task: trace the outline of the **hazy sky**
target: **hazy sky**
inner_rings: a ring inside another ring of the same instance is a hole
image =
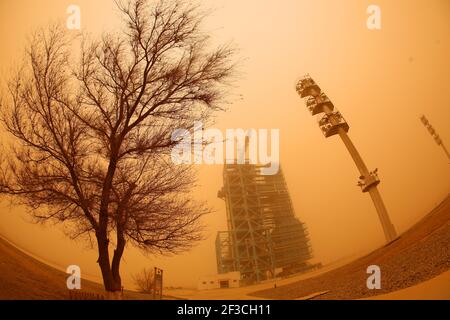
[[[241,75],[233,92],[236,97],[228,112],[218,115],[216,128],[279,128],[281,136],[281,162],[297,215],[309,228],[316,261],[325,263],[350,255],[370,250],[384,244],[384,236],[369,194],[362,194],[356,185],[359,174],[339,137],[325,139],[317,126],[315,117],[311,117],[295,91],[296,80],[307,72],[312,75],[350,124],[350,135],[370,169],[379,168],[381,180],[380,190],[392,220],[398,231],[402,233],[447,196],[450,189],[450,167],[444,153],[436,145],[419,120],[421,113],[426,115],[450,148],[450,1],[446,0],[374,0],[327,1],[323,0],[202,0],[204,7],[215,9],[204,25],[218,43],[232,40],[239,48],[242,59]],[[67,19],[66,9],[70,3],[81,7],[82,28],[94,33],[118,28],[118,14],[113,1],[0,0],[0,73],[3,82],[12,64],[19,62],[27,34],[50,20]],[[130,287],[130,275],[144,267],[157,266],[165,268],[166,285],[195,286],[198,276],[216,273],[214,239],[217,231],[226,229],[225,203],[216,196],[222,184],[222,166],[203,166],[198,169],[200,188],[195,192],[199,199],[207,200],[216,212],[204,218],[209,238],[187,254],[168,258],[146,257],[131,247],[126,248],[122,270],[126,286]],[[2,204],[0,208],[0,233],[29,251],[63,268],[71,264],[81,265],[82,273],[100,279],[95,250],[88,250],[85,243],[71,241],[64,237],[59,227],[50,225],[46,227],[29,224],[23,209]],[[366,26],[368,4],[378,4],[382,11],[382,30],[370,31]]]

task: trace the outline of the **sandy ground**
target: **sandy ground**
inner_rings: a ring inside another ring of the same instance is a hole
[[[345,265],[355,260],[359,256],[350,256],[330,264],[326,265],[322,268],[311,272],[282,279],[270,280],[260,284],[237,288],[206,290],[201,291],[194,289],[169,289],[165,290],[166,294],[183,299],[194,300],[256,300],[265,299],[265,298],[253,296],[250,294],[259,290],[269,289],[273,288],[275,284],[278,286],[291,284],[303,280],[315,277],[340,267]]]
[[[383,299],[450,299],[450,197],[408,231],[401,235],[398,240],[371,253],[360,257],[350,257],[329,265],[317,271],[281,280],[275,280],[260,284],[241,288],[211,290],[207,291],[189,290],[170,290],[168,294],[184,299],[212,300],[255,299],[362,299],[366,298]],[[366,286],[367,275],[366,271],[367,267],[374,264],[380,266],[382,274],[382,290],[368,290]],[[276,282],[277,288],[273,288]]]
[[[427,281],[421,283],[415,286],[404,289],[383,295],[372,297],[367,299],[374,300],[441,300],[450,300],[450,270],[439,276]]]
[[[257,291],[251,294],[255,296],[270,299],[297,299],[318,292],[329,291],[315,298],[320,299],[358,299],[381,295],[415,286],[422,282],[432,279],[450,270],[450,196],[445,201],[418,223],[392,243],[376,250],[370,254],[341,267],[321,275],[275,288]],[[381,290],[369,290],[366,285],[368,276],[366,270],[369,265],[378,265],[381,269]],[[432,284],[438,286],[445,286],[450,292],[450,281],[444,276],[439,278]],[[427,286],[415,288],[415,297],[427,297]]]
[[[450,197],[421,221],[394,242],[362,257],[349,257],[310,273],[242,288],[205,291],[189,290],[166,290],[165,295],[185,299],[211,300],[260,299],[363,299],[367,298],[382,299],[450,299]],[[66,286],[67,274],[32,257],[0,238],[0,299],[68,299],[69,295]],[[366,270],[368,265],[380,265],[382,273],[382,290],[368,290],[366,286]],[[83,291],[103,293],[102,285],[83,279],[82,284]],[[125,299],[147,300],[150,296],[130,291],[126,291]],[[276,282],[277,288],[273,288]]]
[[[69,298],[69,293],[66,284],[67,274],[48,265],[43,263],[21,251],[0,237],[0,300],[60,300]],[[86,292],[104,294],[102,285],[83,279],[81,283],[82,291]],[[127,290],[124,294],[125,299],[131,299],[148,300],[150,296]]]

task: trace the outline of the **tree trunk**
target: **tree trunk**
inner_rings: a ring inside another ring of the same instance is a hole
[[[97,261],[101,270],[104,286],[106,291],[115,291],[115,284],[110,265],[108,248],[109,246],[109,241],[105,235],[99,234],[101,235],[97,235],[97,239],[99,256]]]
[[[112,292],[120,290],[121,285],[117,288],[111,267],[108,248],[109,248],[109,240],[107,236],[108,224],[108,209],[110,198],[110,194],[117,163],[117,155],[118,149],[116,146],[115,138],[112,138],[111,145],[111,155],[107,173],[105,179],[101,199],[99,217],[99,229],[96,234],[97,238],[99,255],[98,261],[102,274],[105,290],[109,292]]]
[[[120,268],[120,264],[121,260],[124,250],[126,242],[122,232],[123,231],[118,228],[117,233],[117,246],[114,252],[112,263],[112,276],[115,283],[116,289],[117,290],[121,290],[122,284],[121,286]]]

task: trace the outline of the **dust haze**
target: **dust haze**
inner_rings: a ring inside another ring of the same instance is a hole
[[[414,1],[378,1],[383,17],[381,30],[371,31],[366,26],[368,1],[313,1],[285,0],[282,5],[277,1],[204,0],[201,5],[213,9],[204,26],[217,42],[231,41],[238,46],[242,57],[241,74],[233,93],[229,111],[218,115],[215,126],[225,132],[225,128],[280,128],[280,160],[297,216],[308,225],[315,261],[327,263],[372,250],[384,244],[384,236],[371,200],[356,187],[359,175],[349,155],[338,138],[325,139],[295,91],[295,83],[299,76],[310,73],[350,123],[350,135],[371,170],[377,168],[382,181],[380,189],[391,218],[399,233],[405,231],[446,197],[450,188],[450,173],[448,161],[421,124],[419,117],[424,113],[446,143],[450,143],[450,59],[450,8],[448,0]],[[198,166],[199,184],[195,192],[197,199],[206,201],[216,210],[204,218],[207,239],[186,254],[164,257],[144,256],[137,249],[127,248],[122,266],[125,287],[132,287],[131,275],[146,267],[156,266],[164,269],[166,286],[195,287],[199,276],[217,273],[214,242],[217,231],[227,228],[224,202],[216,196],[222,185],[222,165]],[[100,281],[96,250],[89,250],[85,242],[73,242],[65,237],[62,229],[31,224],[24,209],[3,202],[0,207],[0,234],[35,255],[63,269],[72,264],[80,265],[84,277]],[[65,20],[70,1],[50,0],[35,1],[17,0],[3,0],[0,4],[0,70],[3,80],[20,61],[27,34],[52,20]],[[79,0],[83,30],[95,33],[117,28],[119,15],[112,0],[95,1]],[[6,134],[0,132],[2,141]]]

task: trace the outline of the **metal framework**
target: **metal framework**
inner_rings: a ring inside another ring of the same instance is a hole
[[[262,281],[274,277],[276,268],[283,268],[285,272],[296,272],[306,268],[306,261],[312,257],[312,253],[306,228],[303,223],[296,219],[283,174],[281,170],[275,175],[261,175],[260,170],[263,166],[249,164],[247,160],[246,164],[228,164],[224,166],[223,177],[224,185],[217,195],[224,200],[226,204],[228,231],[218,233],[216,240],[216,250],[218,273],[237,271],[241,272],[241,281],[248,284]]]
[[[298,82],[296,89],[301,98],[307,98],[306,105],[312,115],[320,115],[318,123],[321,130],[326,138],[336,135],[339,135],[347,148],[361,174],[358,184],[363,193],[369,192],[375,206],[387,241],[393,241],[397,236],[395,228],[390,219],[383,201],[377,187],[380,182],[377,169],[373,171],[369,171],[358,151],[347,134],[349,130],[349,126],[340,112],[336,110],[333,104],[312,78],[307,76]]]

